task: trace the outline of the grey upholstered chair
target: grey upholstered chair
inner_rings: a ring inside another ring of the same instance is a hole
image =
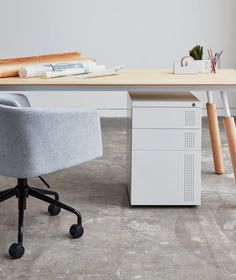
[[[83,233],[82,220],[79,211],[59,201],[59,197],[57,193],[46,189],[41,189],[29,187],[26,178],[38,176],[48,186],[47,182],[41,177],[41,175],[71,167],[94,159],[102,155],[102,148],[100,119],[96,110],[70,109],[49,109],[31,108],[28,100],[24,95],[16,94],[0,94],[0,175],[8,176],[17,178],[17,183],[16,187],[6,190],[0,192],[0,202],[8,199],[14,196],[18,198],[19,219],[18,220],[18,242],[11,245],[9,249],[9,254],[14,258],[18,258],[22,257],[24,253],[23,240],[23,227],[24,211],[26,207],[26,198],[30,195],[43,201],[49,203],[48,211],[52,215],[59,215],[61,208],[71,212],[77,215],[77,223],[71,226],[70,231],[71,236],[75,238],[81,237]],[[55,199],[48,196],[53,195]]]

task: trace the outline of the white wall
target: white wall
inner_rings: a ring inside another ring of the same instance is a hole
[[[4,58],[56,52],[73,51],[77,50],[82,52],[83,56],[91,56],[96,58],[98,63],[109,65],[119,65],[123,64],[128,67],[171,67],[173,60],[187,54],[189,49],[196,44],[202,44],[206,47],[212,47],[216,50],[224,49],[222,66],[236,68],[236,57],[235,53],[236,39],[235,29],[236,23],[235,13],[236,9],[236,0],[114,0],[39,0],[0,0],[0,57]],[[99,108],[108,113],[121,114],[125,111],[126,104],[125,93],[118,95],[118,93],[87,93],[76,95],[75,93],[69,94],[46,93],[42,95],[31,93],[33,104],[38,105],[69,106],[86,106]],[[231,107],[236,109],[236,97],[231,97]],[[221,103],[217,100],[218,107],[221,107]]]

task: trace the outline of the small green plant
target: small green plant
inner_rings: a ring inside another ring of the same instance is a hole
[[[202,60],[203,56],[203,47],[199,45],[196,45],[193,49],[189,51],[190,56],[193,57],[194,60]]]

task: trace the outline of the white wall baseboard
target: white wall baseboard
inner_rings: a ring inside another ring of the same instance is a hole
[[[116,118],[120,118],[127,117],[127,110],[125,109],[98,109],[99,113],[101,117]]]
[[[124,109],[98,109],[99,112],[101,117],[120,118],[126,117],[127,115],[127,111],[124,107]],[[219,108],[217,110],[219,118],[224,116],[224,110],[223,108]],[[231,112],[232,116],[236,116],[236,108],[231,108]],[[204,107],[202,112],[203,116],[207,116],[207,112],[205,108]]]
[[[30,101],[33,107],[45,107],[56,108],[60,107],[69,108],[96,108],[100,113],[101,117],[126,117],[127,113],[127,92],[85,92],[87,93],[79,92],[27,92],[26,94]],[[216,94],[215,97],[216,104],[218,108],[218,116],[224,116],[224,110],[222,106],[219,94]],[[229,96],[229,101],[231,105],[231,114],[236,117],[236,100],[233,99],[234,93]],[[206,116],[206,110],[205,106],[206,102],[206,94],[199,93],[195,95],[202,101],[203,111],[203,116]]]

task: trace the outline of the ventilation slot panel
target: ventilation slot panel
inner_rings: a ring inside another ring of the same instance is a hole
[[[185,132],[185,148],[195,148],[195,132]]]
[[[185,202],[189,202],[194,201],[194,154],[185,154],[184,157],[184,200]]]
[[[195,126],[195,111],[192,111],[188,110],[190,111],[185,111],[185,126],[187,127],[191,127]]]

